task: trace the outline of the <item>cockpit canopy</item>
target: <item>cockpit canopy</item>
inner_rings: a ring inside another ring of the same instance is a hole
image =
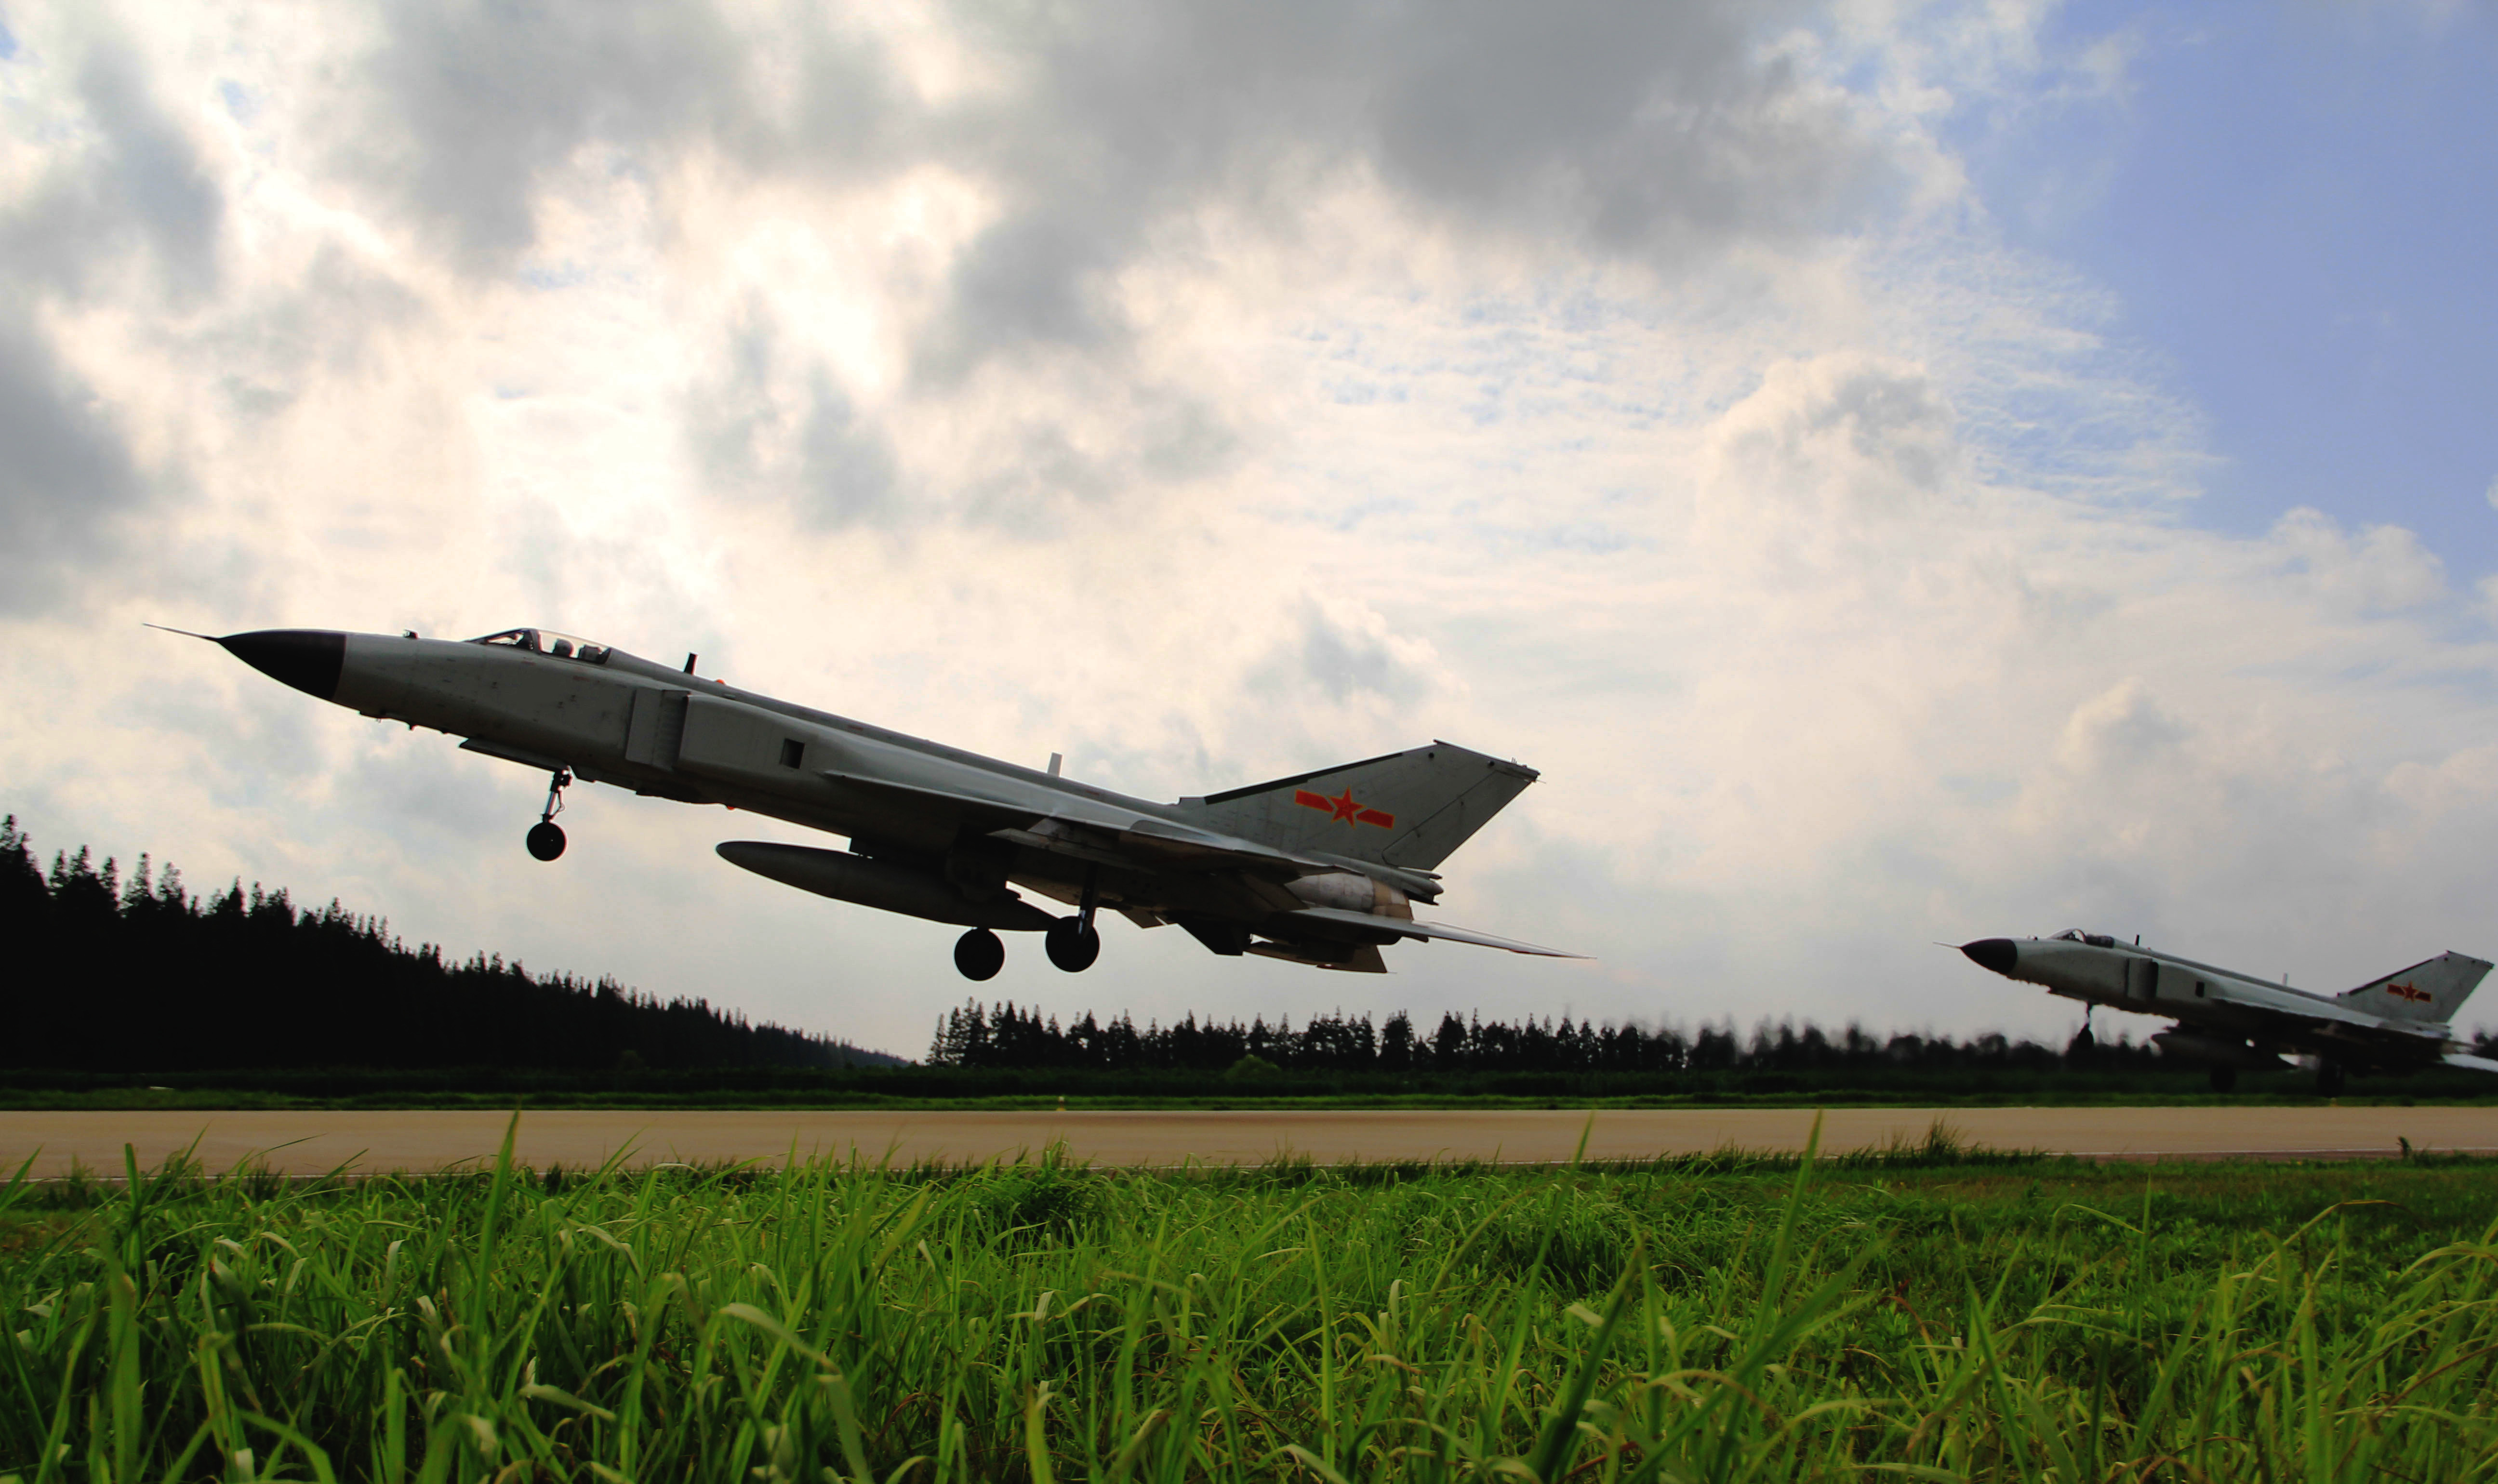
[[[595,664],[605,664],[609,655],[608,647],[574,636],[544,629],[523,628],[498,632],[468,641],[476,644],[510,647]]]
[[[2065,941],[2080,943],[2095,947],[2109,948],[2116,946],[2116,939],[2111,935],[2094,933],[2078,928],[2069,928],[2055,935],[2052,941]]]

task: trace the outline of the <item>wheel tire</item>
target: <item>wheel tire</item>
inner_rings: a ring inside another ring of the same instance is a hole
[[[1079,918],[1066,918],[1052,925],[1044,934],[1045,951],[1051,962],[1062,971],[1075,973],[1089,968],[1099,957],[1101,943],[1100,932],[1083,923]]]
[[[2344,1069],[2339,1063],[2327,1061],[2320,1066],[2317,1073],[2317,1091],[2320,1096],[2330,1098],[2339,1096],[2344,1090],[2346,1076]]]
[[[958,939],[953,951],[955,965],[965,978],[977,982],[992,979],[1003,969],[1006,953],[1004,944],[994,932],[984,928],[975,928]]]
[[[566,838],[562,829],[551,822],[542,822],[528,829],[526,839],[528,852],[535,859],[551,863],[562,855],[566,846]]]
[[[2209,1070],[2210,1086],[2215,1093],[2228,1094],[2234,1091],[2237,1076],[2235,1067],[2216,1066]]]
[[[2096,1039],[2090,1028],[2085,1026],[2072,1039],[2068,1046],[2067,1058],[2074,1060],[2086,1060],[2096,1051]]]

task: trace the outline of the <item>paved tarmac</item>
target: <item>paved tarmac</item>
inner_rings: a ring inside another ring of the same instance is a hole
[[[779,1162],[793,1153],[893,1162],[1007,1160],[1063,1141],[1073,1158],[1101,1166],[1261,1162],[1285,1154],[1325,1162],[1418,1159],[1566,1162],[1585,1134],[1588,1158],[1620,1159],[1726,1149],[1799,1150],[1815,1117],[1811,1110],[1697,1109],[1583,1111],[1317,1111],[966,1112],[541,1111],[521,1116],[515,1157],[528,1166],[595,1167],[621,1152],[626,1164]],[[2417,1150],[2498,1152],[2498,1108],[2311,1107],[1842,1109],[1826,1113],[1821,1145],[1831,1152],[1920,1141],[1939,1121],[1970,1145],[2111,1158],[2392,1158],[2406,1138]],[[37,1177],[61,1177],[77,1167],[106,1177],[120,1175],[126,1143],[146,1169],[188,1147],[213,1172],[249,1162],[283,1174],[426,1172],[493,1161],[509,1114],[485,1112],[0,1112],[0,1178],[33,1154]]]

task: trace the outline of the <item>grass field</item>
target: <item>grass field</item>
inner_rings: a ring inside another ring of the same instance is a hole
[[[1096,1481],[1203,1478],[1621,1480],[1844,1478],[2458,1480],[2493,1471],[2498,1354],[2498,1164],[2433,1159],[2382,1165],[2110,1167],[1973,1153],[1940,1143],[1818,1164],[1733,1157],[1573,1171],[1292,1165],[1136,1176],[1041,1162],[976,1170],[659,1169],[630,1176],[544,1171],[330,1185],[132,1171],[129,1184],[13,1185],[0,1211],[0,1299],[15,1336],[0,1402],[0,1473],[26,1480],[225,1478]]]

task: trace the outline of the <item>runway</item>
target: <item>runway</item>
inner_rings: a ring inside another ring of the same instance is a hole
[[[822,1156],[900,1163],[1008,1160],[1062,1141],[1074,1160],[1109,1167],[1259,1163],[1280,1156],[1306,1156],[1319,1162],[1465,1159],[1526,1163],[1566,1162],[1585,1137],[1589,1159],[1638,1159],[1731,1148],[1797,1151],[1806,1142],[1815,1113],[1800,1109],[1694,1109],[1579,1111],[1321,1111],[956,1112],[547,1111],[523,1114],[515,1159],[531,1167],[595,1168],[621,1152],[624,1164],[762,1162]],[[2108,1158],[2393,1158],[2406,1138],[2416,1150],[2498,1153],[2498,1108],[2215,1108],[1841,1109],[1825,1114],[1821,1146],[1833,1152],[1922,1140],[1938,1121],[1971,1146]],[[189,1147],[210,1172],[250,1164],[287,1175],[421,1173],[492,1163],[509,1115],[486,1112],[0,1112],[0,1178],[33,1155],[34,1176],[121,1175],[127,1144],[145,1170]]]

